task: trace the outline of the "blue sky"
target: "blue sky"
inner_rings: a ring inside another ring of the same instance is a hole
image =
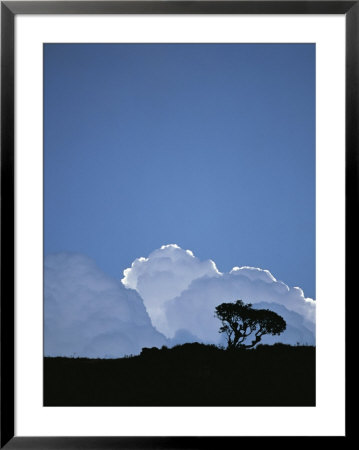
[[[315,298],[315,45],[307,44],[206,44],[190,45],[142,44],[47,44],[44,48],[44,231],[45,254],[60,252],[77,252],[90,256],[109,275],[122,279],[122,272],[135,258],[147,255],[164,244],[174,243],[191,250],[201,259],[214,259],[220,271],[228,271],[234,266],[252,266],[270,270],[274,276],[290,286],[300,286],[307,296]]]

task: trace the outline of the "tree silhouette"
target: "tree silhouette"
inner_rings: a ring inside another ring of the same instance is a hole
[[[242,300],[238,300],[234,303],[222,303],[215,308],[215,314],[222,321],[222,326],[219,331],[226,334],[228,349],[239,348],[237,347],[248,348],[252,348],[259,343],[263,335],[267,334],[278,335],[286,329],[286,323],[284,319],[273,311],[266,309],[253,309],[251,304],[245,304]],[[251,344],[246,344],[247,340],[251,340]]]

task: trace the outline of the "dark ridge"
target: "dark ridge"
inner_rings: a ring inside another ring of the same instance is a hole
[[[229,351],[214,346],[194,343],[169,348],[144,348],[139,356],[130,356],[118,359],[99,359],[52,357],[44,357],[44,406],[315,406],[315,347],[307,346],[293,346],[278,344],[272,346],[260,345],[251,350],[239,349]]]

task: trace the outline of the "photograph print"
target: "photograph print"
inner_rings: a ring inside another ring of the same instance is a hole
[[[44,44],[44,406],[315,406],[316,301],[315,262],[315,44]]]

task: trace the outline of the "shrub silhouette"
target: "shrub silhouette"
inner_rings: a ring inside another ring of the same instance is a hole
[[[245,304],[242,300],[238,300],[234,303],[222,303],[215,308],[215,315],[222,321],[222,326],[219,331],[226,334],[227,338],[227,349],[242,348],[252,348],[259,343],[263,335],[267,334],[278,335],[286,329],[286,322],[281,316],[270,310],[266,309],[253,309],[251,304]],[[247,344],[248,340],[252,343]]]

